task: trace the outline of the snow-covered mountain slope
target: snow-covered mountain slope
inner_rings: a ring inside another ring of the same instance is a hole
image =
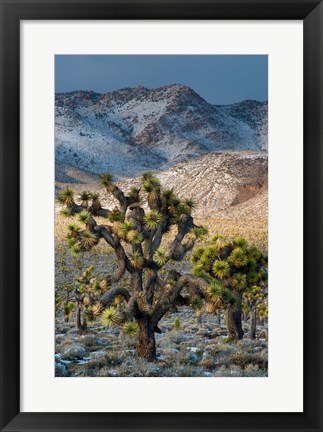
[[[255,219],[268,218],[268,162],[267,153],[260,151],[237,151],[235,152],[222,152],[210,153],[177,164],[167,169],[156,173],[163,187],[172,188],[182,198],[192,198],[196,204],[193,216],[200,217],[229,217]],[[97,175],[90,174],[71,168],[67,170],[68,176],[65,182],[56,182],[59,189],[69,186],[78,193],[83,190],[100,191],[100,199],[104,207],[112,209],[118,204],[101,186]],[[127,193],[134,185],[139,186],[141,181],[139,176],[121,179],[117,184]]]
[[[172,188],[182,198],[192,198],[197,205],[193,215],[201,217],[211,217],[216,215],[255,218],[260,217],[265,219],[268,215],[268,158],[265,152],[245,151],[229,152],[210,153],[178,164],[157,174],[161,184],[168,188]],[[125,179],[120,182],[121,187],[127,190],[134,184],[134,179]]]
[[[267,102],[248,101],[224,106],[215,106],[208,103],[190,88],[179,84],[150,90],[143,87],[128,88],[105,94],[100,94],[89,91],[56,94],[55,128],[56,164],[58,171],[63,164],[95,173],[106,171],[125,176],[132,176],[148,169],[165,169],[179,162],[211,152],[225,150],[242,150],[246,149],[257,150],[267,148]]]

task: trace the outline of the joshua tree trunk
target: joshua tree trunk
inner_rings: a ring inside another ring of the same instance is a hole
[[[202,324],[202,314],[200,310],[197,310],[196,313],[197,323],[200,327]]]
[[[243,338],[243,331],[241,325],[241,316],[240,314],[240,318],[236,315],[238,314],[231,309],[233,308],[228,308],[226,312],[226,323],[228,330],[229,334],[229,338],[232,340],[238,340]]]
[[[147,319],[143,319],[138,321],[139,328],[139,332],[138,341],[136,349],[136,353],[138,357],[146,359],[148,361],[152,361],[156,360],[156,346],[154,332],[154,328],[152,328]]]
[[[86,330],[87,330],[87,324],[86,319],[82,310],[80,306],[78,306],[77,309],[77,314],[76,318],[77,324],[77,328],[80,332]]]
[[[81,315],[81,311],[80,307],[77,307],[77,328],[78,330],[82,330]]]
[[[252,311],[250,315],[250,337],[251,339],[255,339],[256,337],[256,311]]]
[[[243,338],[243,334],[241,317],[242,313],[242,294],[238,292],[237,296],[238,300],[238,303],[236,307],[236,310],[233,310],[230,306],[227,310],[226,313],[226,324],[228,328],[229,334],[229,338],[232,340],[238,340]]]
[[[218,325],[221,325],[221,311],[219,310],[217,314],[217,321]]]

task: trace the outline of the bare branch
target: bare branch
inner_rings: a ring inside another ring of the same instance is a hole
[[[164,292],[164,293],[161,297],[157,302],[153,311],[151,321],[153,325],[157,325],[160,320],[164,315],[173,305],[176,301],[181,292],[184,287],[188,287],[189,289],[193,289],[199,293],[204,298],[207,294],[208,283],[203,279],[197,276],[191,275],[184,275],[179,277],[174,286]]]
[[[128,303],[131,297],[131,296],[128,290],[124,288],[112,288],[103,294],[103,295],[100,299],[100,303],[106,307],[110,305],[114,300],[116,296],[122,296],[126,301]]]

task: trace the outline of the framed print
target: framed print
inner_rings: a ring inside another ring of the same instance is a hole
[[[1,1],[1,430],[171,430],[205,430],[322,431],[322,276],[321,271],[322,5],[320,1],[194,2],[117,2]]]

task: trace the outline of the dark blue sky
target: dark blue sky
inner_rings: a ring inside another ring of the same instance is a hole
[[[55,92],[64,92],[76,90],[91,90],[102,93],[108,92],[127,87],[133,87],[141,85],[148,88],[153,88],[178,83],[186,85],[192,88],[207,101],[214,104],[224,104],[241,101],[245,99],[268,100],[268,57],[264,55],[55,55]]]

